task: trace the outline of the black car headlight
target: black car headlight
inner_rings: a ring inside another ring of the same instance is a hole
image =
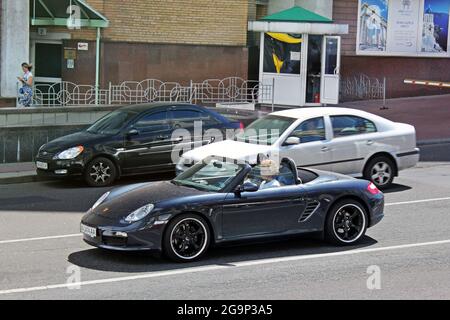
[[[84,147],[82,146],[78,146],[66,150],[59,153],[54,157],[54,160],[69,160],[73,159],[77,157],[84,151]]]
[[[154,205],[152,204],[148,204],[136,210],[126,217],[125,220],[126,222],[131,223],[139,221],[143,219],[149,214],[151,213],[154,208]]]

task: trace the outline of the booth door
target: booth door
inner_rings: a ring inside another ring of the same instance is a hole
[[[323,43],[322,72],[321,93],[322,91],[321,100],[321,104],[339,104],[340,74],[340,52],[341,40],[339,36],[325,36]]]

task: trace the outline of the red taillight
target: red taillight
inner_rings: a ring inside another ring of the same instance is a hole
[[[245,129],[245,126],[243,122],[240,122],[240,129],[243,130]]]
[[[372,195],[376,195],[382,192],[376,187],[376,185],[371,182],[368,186],[367,189]]]

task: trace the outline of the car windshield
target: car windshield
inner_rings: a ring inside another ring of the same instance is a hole
[[[130,119],[136,115],[136,113],[128,111],[122,110],[118,110],[108,114],[96,122],[90,127],[86,130],[90,133],[107,135],[110,134],[117,134],[122,128]]]
[[[245,131],[241,133],[236,136],[236,140],[246,142],[258,144],[271,145],[275,143],[279,138],[296,120],[292,118],[284,117],[269,115],[269,116],[259,119],[255,121],[245,129]]]
[[[229,185],[234,178],[244,169],[245,165],[243,164],[238,164],[217,158],[211,157],[200,162],[180,175],[171,182],[174,184],[193,188],[204,191],[219,192]]]

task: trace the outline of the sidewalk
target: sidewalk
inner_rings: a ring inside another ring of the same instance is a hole
[[[417,141],[422,144],[430,142],[435,142],[450,141],[450,95],[438,95],[436,96],[430,96],[406,98],[388,99],[386,105],[388,110],[379,110],[382,105],[382,100],[365,101],[361,101],[345,103],[340,104],[341,107],[348,107],[363,110],[383,117],[396,122],[406,123],[415,126],[417,133]]]
[[[41,178],[36,175],[36,168],[34,163],[12,163],[10,164],[0,164],[0,184],[5,184],[24,183],[29,182],[42,181],[46,179]]]
[[[378,100],[370,101],[362,101],[343,103],[338,106],[359,109],[382,116],[393,121],[411,124],[416,127],[418,144],[423,145],[442,142],[450,142],[450,95],[389,99],[386,105],[389,109],[385,110],[379,110],[382,105],[382,101]],[[34,163],[14,163],[12,164],[0,164],[0,184],[8,184],[40,181],[47,180],[36,175],[36,169]]]

